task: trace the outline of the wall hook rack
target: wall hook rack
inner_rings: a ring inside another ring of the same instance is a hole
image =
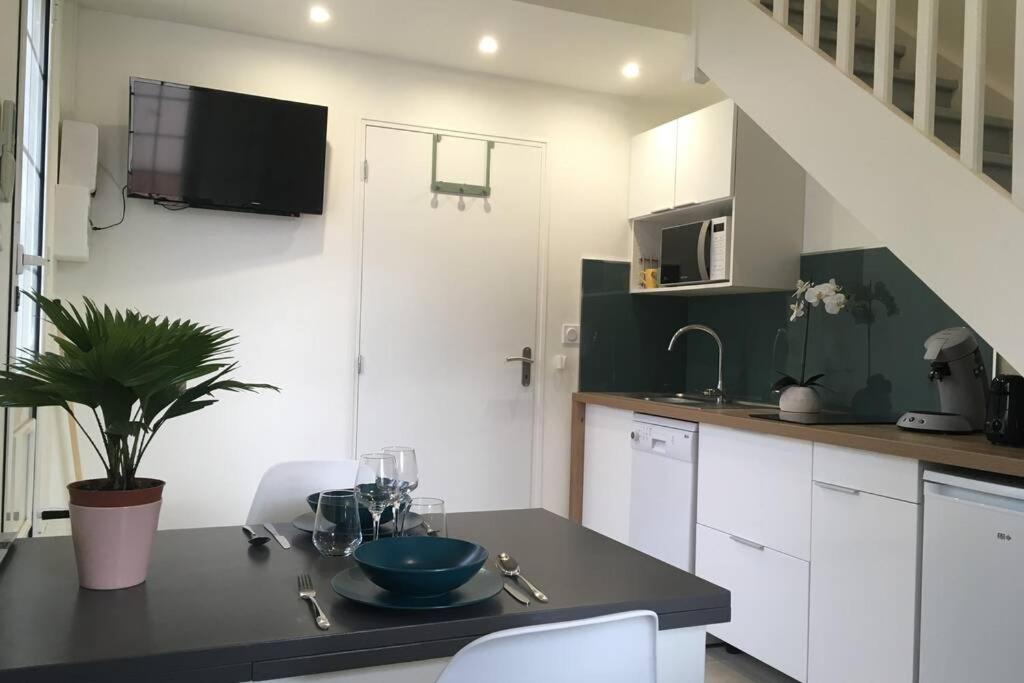
[[[485,185],[478,185],[460,182],[438,181],[437,176],[438,154],[438,146],[444,136],[435,133],[432,137],[432,164],[431,189],[434,193],[457,195],[463,197],[467,196],[474,197],[491,197],[491,191],[490,180],[492,151],[494,147],[494,141],[485,141],[486,155]]]

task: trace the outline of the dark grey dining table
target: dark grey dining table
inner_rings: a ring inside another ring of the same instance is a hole
[[[480,542],[493,556],[507,551],[519,561],[525,574],[550,596],[550,602],[521,605],[503,591],[487,602],[455,609],[427,612],[382,610],[352,602],[333,593],[330,578],[353,563],[350,558],[323,558],[313,548],[310,536],[284,521],[276,526],[294,544],[287,551],[274,542],[259,548],[249,547],[238,526],[168,530],[157,533],[147,582],[119,591],[94,591],[79,588],[70,537],[19,540],[0,569],[0,682],[58,681],[65,683],[171,682],[215,683],[270,679],[451,656],[472,640],[498,630],[646,608],[657,613],[663,630],[725,622],[731,617],[728,591],[542,509],[449,514],[449,536]],[[316,628],[308,605],[297,597],[296,576],[308,572],[332,624],[327,632]]]

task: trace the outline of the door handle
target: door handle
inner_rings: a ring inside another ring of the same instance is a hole
[[[522,386],[527,387],[531,385],[531,368],[534,361],[531,347],[528,346],[523,348],[520,356],[507,356],[504,362],[520,362],[522,367],[521,374],[521,380]]]

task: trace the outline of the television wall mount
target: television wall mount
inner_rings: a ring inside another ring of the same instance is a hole
[[[486,141],[486,162],[485,185],[477,185],[466,183],[443,181],[437,180],[438,146],[444,136],[434,133],[432,147],[431,189],[434,193],[486,198],[491,196],[491,188],[490,183],[492,151],[495,143],[491,141]]]

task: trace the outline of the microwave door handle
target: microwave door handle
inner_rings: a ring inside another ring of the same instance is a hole
[[[697,250],[697,260],[699,273],[701,282],[709,280],[707,244],[707,240],[711,225],[711,220],[702,222],[698,239]]]

